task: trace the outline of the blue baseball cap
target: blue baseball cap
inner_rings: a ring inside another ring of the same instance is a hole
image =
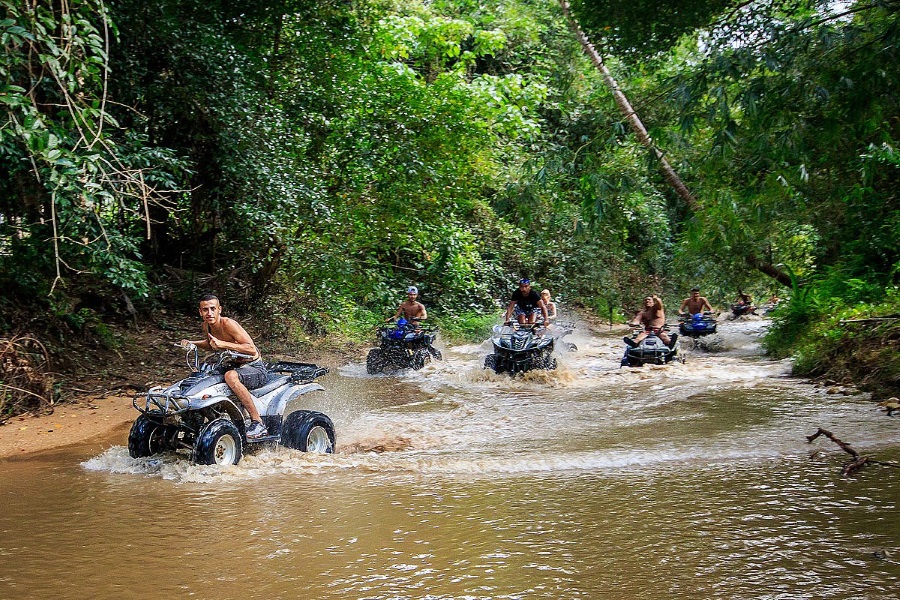
[[[523,278],[519,280],[519,284],[530,284],[531,282],[530,280],[526,278]]]

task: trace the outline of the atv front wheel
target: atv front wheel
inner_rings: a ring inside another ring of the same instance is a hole
[[[330,418],[319,412],[303,410],[299,410],[289,414],[285,420],[282,428],[281,445],[304,452],[333,453],[336,443],[334,425]]]
[[[366,369],[368,374],[374,374],[379,373],[384,370],[385,363],[382,350],[380,349],[371,349],[367,356],[366,363]]]
[[[150,456],[164,451],[169,448],[167,438],[171,428],[153,421],[145,415],[141,414],[134,422],[129,433],[128,442],[129,455],[133,458],[138,458]]]
[[[491,354],[485,357],[484,364],[483,368],[488,369],[493,369],[496,373],[497,367],[497,357],[495,354]]]
[[[432,357],[436,360],[441,361],[442,359],[442,354],[440,350],[432,347],[429,347],[429,351]]]
[[[198,464],[210,465],[215,464],[223,465],[238,464],[242,456],[242,437],[236,425],[230,419],[220,418],[207,423],[201,430],[194,447],[194,462]]]
[[[424,367],[426,363],[429,359],[429,354],[427,350],[420,349],[415,351],[410,360],[410,364],[411,368],[415,370],[419,370]]]

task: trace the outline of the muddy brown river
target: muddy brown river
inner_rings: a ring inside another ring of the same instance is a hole
[[[281,448],[249,456],[235,467],[193,466],[182,456],[132,460],[123,434],[111,440],[103,453],[74,448],[25,460],[0,462],[0,599],[84,598],[94,600],[133,598],[535,599],[875,599],[900,597],[900,469],[873,465],[846,479],[839,472],[849,457],[827,438],[808,444],[805,437],[824,427],[865,455],[900,463],[900,417],[888,418],[866,396],[836,394],[788,376],[789,364],[761,357],[759,340],[765,321],[724,322],[711,350],[684,350],[685,364],[620,370],[621,332],[588,336],[581,327],[569,338],[579,350],[559,355],[560,370],[512,379],[480,369],[488,344],[443,348],[445,360],[418,371],[368,377],[361,361],[319,379],[326,389],[316,400],[336,424],[339,453],[313,456]]]

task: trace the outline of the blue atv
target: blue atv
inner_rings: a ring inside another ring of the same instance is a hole
[[[395,324],[378,327],[378,336],[380,347],[370,350],[367,356],[366,365],[367,373],[372,374],[381,373],[387,369],[394,370],[409,368],[416,370],[420,369],[433,358],[437,360],[442,360],[441,352],[433,346],[437,333],[436,328],[431,328],[419,325],[418,320],[414,319],[410,322],[401,317]]]
[[[717,329],[717,322],[710,312],[683,315],[680,319],[679,330],[682,335],[695,338],[716,333]]]

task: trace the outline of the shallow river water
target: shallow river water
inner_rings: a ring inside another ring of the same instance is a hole
[[[824,437],[809,445],[805,438],[823,426],[866,456],[900,463],[900,418],[887,418],[867,397],[835,394],[788,376],[789,363],[765,360],[757,344],[765,322],[723,323],[713,351],[687,350],[685,364],[620,370],[621,333],[569,336],[580,350],[559,355],[559,371],[512,378],[480,370],[488,344],[443,348],[445,360],[415,372],[369,377],[361,363],[348,365],[321,378],[320,408],[335,420],[339,453],[327,457],[281,449],[248,456],[235,467],[191,466],[183,457],[131,460],[122,433],[100,455],[77,447],[23,461],[0,462],[0,598],[183,598],[515,599],[900,598],[900,468],[872,465],[846,479],[839,472],[849,456]]]

